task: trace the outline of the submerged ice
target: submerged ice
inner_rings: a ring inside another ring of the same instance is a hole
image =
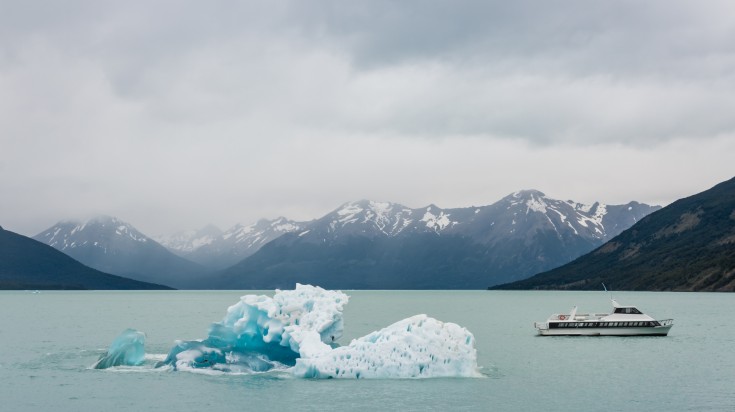
[[[229,307],[223,320],[212,324],[206,339],[193,341],[178,341],[166,357],[158,366],[168,365],[176,370],[211,370],[227,372],[262,372],[274,369],[286,370],[298,377],[317,378],[413,378],[436,377],[479,377],[474,337],[467,329],[452,323],[445,323],[424,315],[416,315],[352,341],[349,345],[340,347],[336,342],[342,335],[344,325],[342,312],[350,297],[339,291],[330,291],[314,286],[297,284],[295,290],[277,290],[273,297],[261,295],[245,295],[237,303]]]

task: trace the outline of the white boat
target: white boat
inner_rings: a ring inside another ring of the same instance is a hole
[[[543,323],[535,322],[534,326],[540,335],[549,336],[579,335],[588,336],[634,336],[639,335],[666,336],[669,332],[673,325],[673,319],[657,320],[643,313],[634,306],[622,306],[612,299],[613,312],[609,314],[578,314],[576,305],[569,314],[553,314]]]

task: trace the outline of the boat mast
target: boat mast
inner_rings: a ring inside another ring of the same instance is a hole
[[[614,301],[611,291],[608,291],[604,283],[602,283],[603,289],[604,287],[605,292],[609,292],[610,296],[610,300],[613,301]]]

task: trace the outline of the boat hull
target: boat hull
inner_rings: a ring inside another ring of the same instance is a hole
[[[561,328],[555,329],[537,328],[539,335],[546,336],[667,336],[673,324],[664,326],[644,327],[629,327],[607,328]]]

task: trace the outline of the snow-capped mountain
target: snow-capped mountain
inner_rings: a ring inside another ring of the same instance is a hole
[[[444,209],[433,205],[416,209],[393,203],[364,200],[346,203],[328,214],[270,242],[249,258],[223,272],[221,286],[240,288],[292,287],[294,282],[312,282],[326,287],[351,288],[482,288],[512,279],[521,279],[568,262],[600,245],[660,207],[631,202],[624,205],[607,205],[597,202],[591,205],[553,199],[536,190],[514,192],[490,206]]]
[[[32,238],[51,246],[84,264],[98,270],[138,280],[163,284],[175,287],[187,287],[204,275],[206,271],[201,266],[173,254],[154,240],[141,233],[131,225],[114,217],[100,216],[84,222],[62,221]]]
[[[608,205],[597,202],[589,206],[569,200],[565,201],[548,198],[542,192],[535,190],[525,190],[511,194],[492,205],[475,209],[472,217],[464,224],[472,227],[465,232],[483,243],[493,243],[505,241],[509,238],[524,238],[528,240],[537,233],[547,231],[560,239],[573,235],[597,243],[601,243],[613,237],[659,207],[632,202],[624,205]]]
[[[704,191],[678,200],[648,216],[595,250],[567,264],[524,280],[500,286],[496,289],[599,290],[601,281],[618,290],[699,291],[735,292],[735,177]]]
[[[98,216],[86,222],[72,221],[63,221],[35,236],[34,239],[41,241],[61,251],[65,251],[73,249],[79,249],[89,246],[101,249],[101,253],[112,253],[122,245],[129,247],[136,246],[141,243],[147,243],[149,238],[130,225],[113,217],[105,216]]]
[[[301,236],[312,238],[320,236],[342,236],[356,234],[393,237],[408,233],[434,232],[439,233],[456,225],[458,222],[450,219],[449,213],[433,205],[420,209],[412,209],[395,203],[361,200],[361,201],[345,203],[337,209],[305,227],[308,233],[301,232]]]
[[[221,238],[223,232],[215,226],[210,224],[199,230],[191,230],[177,233],[171,236],[155,236],[154,239],[171,251],[177,254],[182,255],[193,252],[199,248],[213,243],[217,241]]]
[[[399,204],[364,200],[346,203],[327,215],[307,225],[299,233],[299,237],[319,242],[329,242],[341,236],[357,235],[394,237],[420,233],[468,236],[484,244],[505,241],[509,238],[532,236],[538,230],[551,230],[560,238],[571,233],[585,239],[604,241],[616,235],[649,213],[659,208],[634,202],[624,205],[608,205],[597,203],[586,205],[570,201],[562,201],[549,198],[537,190],[525,190],[511,194],[492,205],[479,207],[443,209],[433,205],[417,209],[412,209]]]
[[[95,269],[135,279],[182,288],[291,288],[296,282],[317,284],[329,288],[423,289],[430,288],[481,288],[519,279],[562,265],[600,245],[658,208],[634,202],[625,205],[585,204],[549,198],[539,191],[527,190],[514,193],[489,206],[447,209],[432,205],[414,209],[395,203],[364,200],[346,203],[321,218],[308,222],[296,222],[283,218],[259,221],[250,225],[237,225],[223,232],[212,226],[159,240],[176,254],[121,220],[110,217],[101,217],[85,222],[62,222],[34,237]],[[224,270],[209,278],[205,267]]]
[[[238,224],[223,232],[210,225],[198,231],[183,232],[169,238],[159,237],[161,243],[173,252],[190,260],[211,268],[220,269],[228,267],[253,254],[265,244],[285,234],[300,230],[305,224],[281,217],[272,220],[262,219],[253,224],[247,225]]]

